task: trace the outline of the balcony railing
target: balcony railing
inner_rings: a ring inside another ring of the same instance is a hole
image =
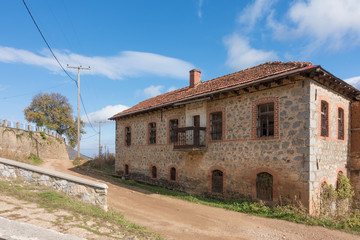
[[[177,135],[177,142],[174,143],[174,149],[179,150],[203,150],[206,146],[206,128],[204,127],[182,127],[184,128],[179,128],[175,129],[175,131]]]

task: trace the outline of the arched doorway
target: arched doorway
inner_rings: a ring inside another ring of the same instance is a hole
[[[273,176],[270,174],[266,172],[262,172],[258,174],[257,173],[256,182],[256,191],[257,199],[268,201],[272,201],[273,199]]]
[[[222,194],[223,192],[223,172],[219,170],[213,170],[212,173],[212,193],[218,193]]]

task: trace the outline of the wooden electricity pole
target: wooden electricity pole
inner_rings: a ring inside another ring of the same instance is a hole
[[[77,146],[78,151],[77,152],[77,157],[80,158],[80,69],[85,70],[90,70],[90,67],[82,67],[81,65],[76,67],[71,66],[67,65],[68,68],[78,69],[78,77],[77,84],[78,94],[77,111]]]
[[[101,121],[97,122],[99,123],[99,155],[98,156],[100,160],[101,154],[101,123],[105,123],[105,121]]]

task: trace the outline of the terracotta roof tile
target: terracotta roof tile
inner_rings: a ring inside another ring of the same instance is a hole
[[[254,67],[229,74],[203,82],[192,88],[186,87],[166,93],[157,96],[143,101],[134,106],[111,117],[110,119],[114,119],[118,117],[130,114],[135,112],[139,112],[162,105],[166,103],[172,103],[181,101],[190,97],[195,97],[200,94],[209,93],[229,87],[252,82],[264,78],[299,69],[303,69],[314,65],[309,62],[284,62],[276,61],[274,62],[267,62]]]

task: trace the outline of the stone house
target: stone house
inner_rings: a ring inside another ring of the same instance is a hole
[[[355,183],[360,181],[360,149],[351,148],[352,106],[357,106],[357,119],[360,120],[360,107],[357,99],[360,91],[328,72],[320,66],[302,62],[270,62],[203,82],[200,69],[191,69],[189,86],[148,99],[110,118],[116,121],[116,173],[135,180],[186,192],[224,198],[240,198],[244,197],[272,202],[289,202],[298,200],[312,212],[317,205],[322,183],[326,182],[335,186],[339,174],[354,175]],[[360,129],[359,120],[355,126]]]

